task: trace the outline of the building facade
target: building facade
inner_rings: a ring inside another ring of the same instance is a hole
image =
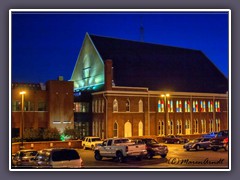
[[[73,107],[74,103],[73,88],[73,82],[60,80],[49,80],[46,84],[34,83],[12,83],[12,89],[11,93],[12,99],[12,113],[11,121],[12,137],[16,137],[20,136],[21,129],[28,129],[32,128],[39,129],[52,128],[56,127],[62,133],[66,127],[74,128],[74,118]],[[24,96],[19,93],[25,92]],[[22,103],[24,107],[22,111],[22,109]],[[23,121],[23,125],[21,124]]]
[[[88,92],[92,95],[88,102],[89,109],[92,115],[89,121],[92,126],[89,126],[91,134],[102,138],[113,137],[123,137],[149,135],[163,136],[170,135],[199,135],[228,128],[228,81],[222,74],[201,51],[151,44],[98,36],[86,34],[84,41],[71,78],[74,83],[74,91],[77,93]]]

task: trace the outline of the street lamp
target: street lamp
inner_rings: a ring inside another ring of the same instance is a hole
[[[21,106],[22,104],[21,111],[21,122],[20,131],[21,145],[20,149],[23,149],[24,148],[23,143],[23,139],[24,125],[24,95],[27,93],[25,91],[21,91],[20,93],[22,100]]]
[[[166,103],[167,97],[171,96],[168,94],[163,94],[160,96],[164,98],[164,104],[165,118],[165,135],[167,135],[167,129],[168,131],[167,127],[168,128],[167,124],[168,126],[168,114],[167,101]]]

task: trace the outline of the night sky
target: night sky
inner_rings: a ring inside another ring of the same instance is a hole
[[[32,13],[12,12],[12,28],[9,32],[11,33],[12,60],[12,82],[17,82],[36,83],[56,79],[62,75],[66,81],[70,79],[86,33],[129,40],[140,41],[144,38],[144,42],[166,45],[181,47],[192,49],[201,50],[216,66],[227,78],[229,73],[228,64],[229,63],[228,56],[228,12],[197,12],[188,13],[180,12],[169,13],[163,12],[151,12],[139,13],[119,12],[105,13],[101,12],[97,13],[87,13],[67,12],[63,13],[37,12]],[[144,28],[144,34],[141,35],[140,30],[141,24]]]

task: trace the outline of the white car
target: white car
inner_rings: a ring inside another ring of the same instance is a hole
[[[103,141],[98,137],[94,136],[87,136],[87,138],[86,136],[82,142],[83,149],[88,149],[86,148],[94,150],[97,145],[102,144]]]

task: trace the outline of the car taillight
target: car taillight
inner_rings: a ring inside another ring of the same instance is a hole
[[[128,152],[128,146],[126,146],[126,152]]]

